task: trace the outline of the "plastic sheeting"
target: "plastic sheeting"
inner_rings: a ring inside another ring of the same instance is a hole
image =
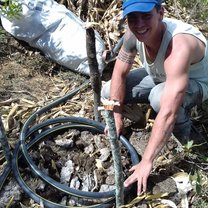
[[[86,34],[85,23],[81,21],[78,17],[64,6],[52,0],[17,0],[18,3],[22,4],[22,10],[20,17],[16,18],[10,19],[4,16],[1,16],[2,25],[4,29],[18,39],[25,41],[31,46],[40,50],[48,57],[53,60],[59,64],[64,66],[74,71],[76,71],[82,74],[89,75],[89,68],[87,59],[86,44]],[[98,63],[98,67],[101,75],[104,68],[104,63],[102,60],[102,54],[105,49],[104,41],[101,38],[97,31],[95,31],[96,45],[96,55]]]

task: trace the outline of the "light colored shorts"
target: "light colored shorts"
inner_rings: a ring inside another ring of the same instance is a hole
[[[155,83],[151,77],[149,76],[144,68],[131,70],[126,79],[126,91],[124,103],[126,104],[135,103],[149,103],[155,112],[159,112],[160,106],[160,98],[163,92],[164,87],[166,82],[159,83]],[[182,104],[179,110],[173,133],[177,137],[183,137],[183,136],[187,137],[190,135],[191,127],[191,121],[189,115],[191,108],[202,103],[203,95],[201,85],[197,81],[190,79],[188,85],[186,93]],[[110,80],[102,88],[101,96],[106,99],[109,98],[110,88]]]

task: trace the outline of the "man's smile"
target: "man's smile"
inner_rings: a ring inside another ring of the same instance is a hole
[[[140,35],[141,35],[145,34],[148,30],[149,29],[144,29],[136,32]]]

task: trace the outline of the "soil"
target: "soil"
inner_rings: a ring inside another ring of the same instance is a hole
[[[19,135],[22,127],[27,118],[33,113],[42,107],[62,96],[74,89],[89,78],[85,76],[75,73],[59,65],[48,59],[39,51],[30,47],[25,43],[15,39],[6,33],[6,38],[1,40],[0,79],[0,113],[4,122],[10,148],[13,150],[18,141]],[[94,134],[88,131],[68,130],[46,138],[29,151],[30,155],[38,167],[52,178],[60,182],[81,190],[88,191],[105,191],[114,189],[114,174],[112,157],[108,140],[105,138],[104,134]],[[151,194],[158,194],[165,193],[169,196],[164,198],[172,201],[180,208],[181,197],[172,176],[182,172],[194,174],[198,171],[199,176],[207,177],[207,164],[198,158],[200,151],[203,151],[205,158],[207,151],[206,146],[202,145],[197,149],[191,148],[188,153],[183,151],[181,144],[172,136],[156,161],[154,168],[149,180],[149,190]],[[50,118],[56,118],[62,116],[73,116],[94,119],[93,108],[93,95],[90,86],[78,93],[70,100],[46,113],[36,120],[37,123],[41,122]],[[24,180],[29,184],[31,188],[43,197],[58,203],[74,205],[85,205],[93,203],[85,199],[77,199],[62,193],[46,184],[36,177],[30,170],[23,159],[20,162],[20,170],[23,175]],[[21,207],[39,207],[16,183],[13,175],[10,175],[6,183],[0,193],[0,207]],[[125,137],[133,144],[139,155],[142,155],[150,133],[152,120],[155,114],[151,114],[147,123],[145,122],[136,123],[126,118],[125,122],[126,128]],[[197,129],[203,136],[207,138],[206,130],[207,118],[204,114],[204,110],[201,108],[193,110],[193,116]],[[198,194],[193,190],[188,192],[188,198],[190,207],[198,207],[199,203],[206,201],[208,191],[207,186],[200,186],[202,192]],[[128,171],[132,164],[128,152],[121,146],[123,170],[125,179],[130,173]],[[147,205],[154,202],[155,208],[159,201],[146,200],[134,207],[147,207]],[[129,203],[136,195],[134,187],[127,195],[125,203]],[[1,150],[0,169],[2,173],[6,163]],[[72,175],[64,174],[64,167],[73,168]],[[142,106],[145,113],[149,106]],[[162,196],[156,195],[156,199]],[[205,208],[208,204],[203,204]],[[110,76],[107,72],[106,77]]]

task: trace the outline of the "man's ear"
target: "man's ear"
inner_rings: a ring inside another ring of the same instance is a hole
[[[162,5],[159,11],[160,17],[161,22],[162,21],[164,16],[164,7]]]

